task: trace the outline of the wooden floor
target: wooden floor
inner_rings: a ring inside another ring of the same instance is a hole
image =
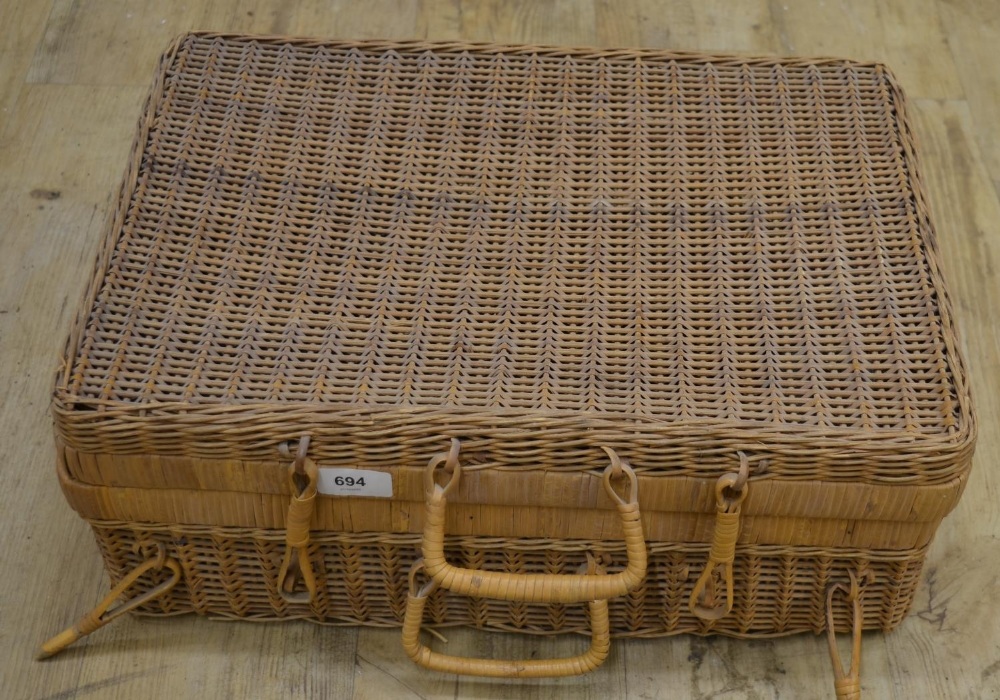
[[[953,289],[982,426],[976,465],[963,502],[939,531],[912,616],[892,635],[866,634],[863,655],[863,686],[869,698],[1000,698],[1000,479],[991,462],[1000,455],[1000,314],[995,305],[1000,296],[1000,60],[1000,5],[990,0],[771,0],[521,0],[300,0],[0,0],[0,385],[6,393],[0,415],[0,698],[356,697],[361,698],[808,698],[829,696],[831,673],[823,639],[810,636],[751,642],[683,637],[615,644],[608,664],[587,678],[508,685],[424,673],[404,659],[396,631],[218,622],[190,618],[159,620],[125,619],[48,663],[32,661],[37,643],[93,605],[108,586],[89,532],[64,503],[56,483],[47,400],[55,358],[90,269],[104,219],[124,165],[138,111],[159,52],[175,34],[191,28],[349,38],[411,38],[609,46],[623,45],[740,52],[822,55],[884,60],[895,70],[911,99],[947,275]],[[535,639],[458,630],[448,647],[482,655],[556,655],[580,648],[580,639]]]

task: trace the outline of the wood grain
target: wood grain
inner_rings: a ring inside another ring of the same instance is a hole
[[[36,2],[6,2],[0,5],[0,135],[11,116],[11,108],[19,93],[21,83],[30,64],[33,51],[44,32],[51,2],[40,1]]]
[[[108,585],[88,530],[65,505],[55,481],[47,403],[54,359],[83,284],[131,139],[134,122],[157,56],[170,36],[187,29],[277,32],[339,37],[432,38],[602,45],[633,45],[723,51],[831,54],[884,60],[893,68],[911,97],[926,97],[913,106],[923,165],[983,428],[971,481],[962,502],[939,532],[914,612],[895,634],[865,636],[862,679],[869,698],[1000,698],[1000,584],[995,573],[1000,565],[1000,483],[991,465],[1000,455],[1000,437],[991,428],[1000,416],[1000,317],[997,313],[1000,209],[994,182],[1000,180],[999,73],[995,57],[1000,21],[990,0],[843,2],[698,3],[691,1],[471,2],[281,2],[214,0],[201,3],[59,1],[10,0],[0,6],[0,245],[0,378],[6,397],[0,404],[0,438],[6,465],[0,472],[0,687],[9,698],[278,696],[375,698],[532,697],[734,698],[829,697],[830,672],[822,637],[748,642],[687,637],[615,643],[607,665],[592,677],[511,685],[431,675],[404,659],[395,630],[329,628],[306,624],[214,623],[199,619],[124,620],[49,663],[31,661],[37,642],[96,603]],[[584,642],[577,638],[540,639],[455,630],[447,632],[449,653],[537,656],[574,653]]]
[[[27,75],[27,82],[85,84],[148,85],[160,53],[169,41],[180,32],[198,29],[233,32],[355,38],[421,38],[428,32],[421,26],[444,10],[454,9],[452,1],[422,3],[417,0],[369,0],[362,11],[358,4],[349,0],[309,0],[292,4],[274,0],[251,0],[247,2],[208,2],[184,4],[151,0],[115,0],[108,2],[89,0],[55,0],[49,19]]]
[[[82,293],[87,271],[78,262],[90,258],[104,223],[105,212],[130,144],[119,134],[132,129],[143,97],[141,89],[98,89],[76,86],[21,86],[15,102],[16,112],[3,137],[0,205],[4,213],[0,277],[0,381],[5,393],[0,415],[7,467],[0,472],[0,510],[4,515],[4,545],[0,550],[0,570],[6,572],[0,590],[2,617],[0,685],[11,698],[42,697],[76,689],[84,663],[82,656],[44,669],[32,664],[32,650],[43,628],[58,627],[101,595],[107,580],[94,564],[92,538],[75,520],[73,514],[55,506],[63,497],[52,478],[53,455],[46,398],[65,326],[75,311],[73,297]],[[47,556],[30,554],[36,546]]]
[[[890,642],[897,665],[912,659],[926,659],[898,679],[900,697],[998,697],[1000,680],[993,665],[1000,659],[1000,636],[996,625],[984,625],[982,620],[995,617],[986,610],[1000,601],[1000,582],[996,575],[996,541],[1000,526],[1000,513],[994,505],[1000,495],[1000,480],[988,461],[1000,451],[1000,439],[995,430],[984,429],[977,449],[978,467],[973,469],[965,497],[938,535],[926,567],[923,594],[918,596],[912,615]],[[998,416],[1000,405],[992,381],[1000,370],[1000,350],[995,301],[1000,295],[996,266],[1000,245],[996,231],[1000,210],[990,178],[977,148],[973,120],[965,101],[917,101],[914,117],[924,156],[924,170],[939,225],[940,245],[964,329],[962,339],[973,376],[980,379],[975,396],[980,416]]]
[[[612,0],[596,0],[595,5],[598,44],[609,46],[669,47],[680,50],[703,51],[720,51],[756,54],[773,54],[779,52],[780,44],[775,23],[771,21],[771,8],[766,0],[741,0],[737,3],[720,0],[663,3],[656,0],[622,3]]]
[[[785,0],[771,0],[772,17],[780,37],[782,53],[796,54],[844,56],[882,61],[890,65],[911,97],[953,98],[962,96],[963,90],[936,8],[936,0],[912,0],[908,2],[895,2],[891,0],[832,0],[808,3]]]
[[[460,28],[463,38],[468,40],[501,43],[522,43],[576,45],[589,46],[595,43],[595,25],[593,4],[589,2],[575,2],[571,0],[545,0],[538,2],[531,0],[486,0],[481,2],[476,0],[459,0]]]
[[[990,0],[954,0],[940,4],[940,10],[943,26],[946,30],[953,55],[960,74],[973,122],[973,131],[983,162],[995,184],[1000,182],[1000,140],[996,136],[997,115],[1000,111],[1000,64],[996,61],[995,39],[1000,31],[1000,13],[995,3]]]

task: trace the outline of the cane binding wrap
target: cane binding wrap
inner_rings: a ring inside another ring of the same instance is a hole
[[[484,677],[519,678],[559,677],[583,674],[594,670],[604,662],[611,648],[607,600],[594,600],[589,602],[591,633],[591,644],[583,654],[565,659],[498,660],[490,659],[476,659],[446,655],[433,651],[419,642],[420,626],[427,597],[439,586],[433,578],[421,587],[416,586],[416,575],[425,568],[423,560],[418,560],[411,569],[409,577],[410,586],[402,629],[402,645],[408,656],[417,664],[427,669],[441,672]],[[589,564],[586,575],[592,576],[604,573],[600,567],[594,567],[594,558],[588,557]],[[563,585],[569,577],[563,577],[563,582],[556,582],[555,586]]]
[[[286,548],[278,578],[278,586],[283,598],[289,603],[309,603],[316,592],[316,579],[309,553],[310,531],[317,491],[318,468],[315,462],[307,457],[311,437],[307,435],[300,439],[296,456],[289,469],[289,486],[292,494],[286,518]],[[289,458],[288,446],[283,442],[280,449],[283,457]],[[300,579],[305,590],[295,590]]]
[[[639,510],[635,472],[611,450],[604,448],[611,461],[603,473],[605,491],[615,503],[621,519],[628,561],[626,570],[614,575],[589,574],[573,576],[549,575],[522,575],[466,569],[451,565],[446,560],[444,551],[446,495],[458,486],[461,474],[458,439],[453,439],[450,453],[432,458],[428,465],[425,480],[427,486],[425,523],[422,545],[423,565],[428,575],[441,587],[460,595],[535,603],[573,603],[602,600],[624,595],[640,584],[646,576],[647,556]],[[444,488],[434,482],[434,472],[441,464],[451,476]],[[624,496],[619,496],[612,484],[612,475],[624,475],[627,484]]]

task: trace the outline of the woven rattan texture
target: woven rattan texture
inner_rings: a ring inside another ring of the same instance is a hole
[[[187,442],[212,442],[198,418],[223,426],[212,438],[220,454],[255,454],[252,446],[297,436],[303,425],[345,412],[347,423],[390,414],[397,430],[392,439],[436,450],[452,419],[460,436],[544,417],[592,418],[621,431],[606,442],[628,441],[632,426],[732,426],[743,433],[705,440],[730,455],[739,445],[799,431],[802,451],[770,461],[775,472],[813,478],[846,453],[819,454],[824,438],[860,435],[856,442],[889,453],[889,466],[842,462],[852,478],[870,478],[879,468],[917,481],[923,456],[940,472],[966,463],[973,427],[964,384],[898,90],[882,66],[852,62],[724,58],[647,52],[300,42],[205,35],[185,37],[165,59],[87,307],[73,336],[57,393],[56,414],[67,442],[89,451],[168,452]],[[704,452],[701,427],[675,434],[695,454]],[[579,423],[546,437],[572,450]],[[663,454],[670,448],[647,436],[634,449]],[[526,445],[520,459],[539,458],[538,446]],[[337,450],[318,436],[315,451]],[[926,455],[899,455],[926,443]],[[638,469],[654,466],[629,453]]]
[[[321,583],[314,604],[289,604],[279,595],[276,581],[284,546],[284,531],[182,526],[145,526],[128,523],[94,522],[94,531],[113,582],[154,553],[152,542],[161,542],[180,561],[185,577],[177,589],[142,610],[151,615],[192,613],[262,620],[305,619],[333,624],[400,626],[406,601],[407,571],[418,555],[419,535],[314,533],[310,550]],[[633,594],[608,601],[615,636],[653,637],[681,632],[756,637],[825,630],[825,593],[830,582],[847,580],[847,571],[869,572],[863,597],[865,628],[889,630],[902,621],[912,601],[926,550],[887,551],[765,546],[743,547],[735,562],[736,598],[733,613],[710,625],[692,615],[687,607],[688,596],[707,553],[707,546],[650,545],[650,568],[645,582]],[[626,558],[620,543],[456,537],[447,539],[450,560],[472,568],[523,573],[576,573],[589,552],[610,554],[618,571]],[[539,634],[587,632],[586,606],[528,604],[461,597],[438,590],[428,604],[427,624],[466,625]],[[153,572],[135,586],[134,594],[159,583]],[[838,629],[849,630],[846,608],[837,611]]]

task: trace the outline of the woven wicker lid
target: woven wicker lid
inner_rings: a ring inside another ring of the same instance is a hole
[[[975,426],[899,90],[883,67],[846,61],[717,57],[642,51],[599,51],[457,45],[323,42],[191,34],[165,55],[89,297],[71,337],[53,403],[61,438],[83,450],[256,456],[308,429],[319,455],[346,463],[418,463],[454,434],[468,441],[470,458],[503,465],[590,469],[603,460],[597,444],[617,445],[638,469],[698,474],[740,448],[766,456],[774,474],[806,478],[924,481],[948,479],[969,465]]]

